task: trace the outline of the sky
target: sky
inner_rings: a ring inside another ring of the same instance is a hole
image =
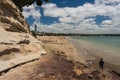
[[[34,29],[34,26],[37,25],[38,31],[42,32],[46,32],[63,33],[79,33],[96,34],[120,34],[120,0],[50,0],[49,3],[45,4],[47,3],[44,4],[40,7],[35,4],[35,3],[27,7],[23,7],[23,12],[22,12],[26,20],[30,26],[31,29]]]

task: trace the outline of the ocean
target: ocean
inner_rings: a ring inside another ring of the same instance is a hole
[[[104,48],[111,49],[114,51],[120,51],[120,36],[74,36],[71,38],[78,40],[86,41],[92,44],[93,43],[98,46],[101,47],[105,46],[104,47]]]
[[[78,57],[82,56],[80,55],[79,54],[89,55],[93,55],[91,56],[98,58],[96,59],[101,58],[103,58],[106,64],[107,62],[108,64],[106,66],[112,69],[113,70],[114,70],[120,73],[120,36],[73,36],[68,38],[72,39],[71,40],[71,41],[73,44],[77,49],[79,53],[78,53]]]

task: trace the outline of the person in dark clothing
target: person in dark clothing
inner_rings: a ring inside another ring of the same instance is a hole
[[[104,67],[104,62],[102,57],[99,62],[100,71],[103,71]]]

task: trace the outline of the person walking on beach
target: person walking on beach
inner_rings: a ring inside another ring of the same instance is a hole
[[[88,63],[89,67],[93,66],[92,65],[92,60],[89,60]]]
[[[88,61],[88,65],[90,69],[91,71],[92,69],[92,63],[93,65],[92,60],[90,60]]]
[[[104,62],[102,57],[99,62],[100,71],[103,71],[104,67]]]

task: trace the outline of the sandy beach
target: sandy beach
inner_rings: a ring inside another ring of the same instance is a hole
[[[49,53],[53,53],[51,52],[57,53],[61,53],[61,52],[65,54],[66,54],[67,58],[71,60],[78,61],[78,58],[82,59],[81,60],[80,59],[81,63],[85,63],[84,58],[83,56],[79,57],[78,56],[78,52],[74,45],[67,39],[65,37],[53,36],[45,36],[43,37],[38,37],[38,40],[42,41],[44,43],[43,47],[45,47],[45,50]]]
[[[71,44],[71,41],[65,37],[53,36],[45,36],[43,37],[41,36],[37,38],[44,44],[42,44],[43,50],[44,48],[47,53],[48,54],[40,54],[42,55],[39,60],[34,61],[30,62],[27,63],[16,67],[3,74],[0,76],[0,80],[35,80],[89,80],[93,79],[98,80],[120,80],[120,79],[119,75],[114,72],[110,70],[106,70],[106,68],[103,72],[99,72],[99,70],[94,66],[88,66],[86,60],[92,59],[90,60],[96,60],[96,57],[91,55],[87,55],[79,54],[78,56],[79,51],[77,49],[75,43],[73,46],[73,41]],[[81,48],[81,52],[85,50]]]

